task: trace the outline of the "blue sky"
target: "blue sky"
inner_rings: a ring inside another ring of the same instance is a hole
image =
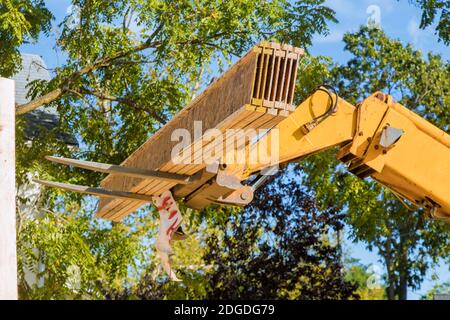
[[[360,25],[366,24],[370,15],[367,11],[372,11],[371,8],[379,9],[381,28],[391,37],[399,39],[405,43],[410,43],[417,49],[421,50],[425,53],[429,51],[436,53],[440,53],[446,60],[450,60],[450,47],[438,42],[438,38],[434,33],[434,26],[424,30],[419,29],[421,15],[421,11],[417,8],[409,4],[407,0],[333,0],[327,0],[326,4],[334,10],[339,21],[338,23],[330,26],[331,32],[327,37],[315,37],[314,43],[311,52],[316,55],[325,55],[332,56],[334,60],[341,63],[347,61],[349,55],[343,51],[344,47],[342,40],[342,36],[347,32],[357,31]]]
[[[380,23],[385,32],[391,37],[400,39],[403,43],[410,43],[417,49],[421,50],[425,53],[429,51],[441,54],[446,60],[450,60],[450,48],[438,42],[433,26],[425,30],[419,30],[421,14],[420,10],[410,5],[407,0],[327,0],[326,4],[336,11],[337,18],[339,22],[330,26],[331,32],[327,37],[318,36],[314,38],[314,43],[311,49],[311,54],[331,56],[336,62],[345,63],[349,57],[348,53],[344,52],[342,39],[343,33],[356,31],[361,24],[366,24],[370,15],[369,11],[379,12]],[[56,27],[49,38],[42,37],[37,44],[24,45],[21,51],[41,55],[50,69],[60,65],[64,62],[64,54],[53,49],[57,29]],[[439,267],[429,273],[421,289],[415,292],[409,291],[409,299],[416,299],[429,290],[434,283],[431,279],[431,275],[435,273],[439,276],[440,282],[450,281],[450,273],[446,264],[442,263]],[[362,244],[354,244],[347,241],[348,250],[352,256],[358,258],[366,265],[375,264],[382,268],[378,261],[377,253],[367,251]],[[61,21],[70,5],[70,0],[46,0],[47,5],[56,17],[56,23]]]

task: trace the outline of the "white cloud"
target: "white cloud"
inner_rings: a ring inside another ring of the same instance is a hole
[[[408,24],[408,33],[411,38],[413,43],[416,44],[418,43],[419,39],[419,35],[420,31],[418,22],[416,20],[414,16],[413,18],[411,18]]]
[[[432,37],[432,33],[426,30],[420,29],[420,24],[417,18],[416,17],[412,17],[409,21],[407,29],[409,35],[411,40],[410,40],[415,47],[419,49],[424,49],[428,40]]]

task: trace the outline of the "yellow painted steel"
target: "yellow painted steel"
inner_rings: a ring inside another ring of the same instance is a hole
[[[390,189],[397,195],[409,200],[414,206],[426,208],[432,217],[450,221],[450,136],[418,115],[393,101],[392,97],[379,93],[373,94],[356,107],[341,99],[338,100],[336,112],[319,121],[311,123],[313,119],[325,113],[333,104],[328,94],[322,91],[318,91],[299,105],[291,115],[276,126],[279,137],[279,163],[289,162],[337,146],[341,146],[336,158],[348,164],[350,171],[361,178],[371,177]],[[404,132],[399,139],[385,148],[380,143],[381,135],[385,128],[394,128]],[[264,168],[268,164],[256,162],[247,164],[245,177]],[[271,132],[251,147],[254,149],[269,146],[266,140],[271,138]]]
[[[317,91],[297,107],[293,113],[281,122],[265,136],[252,146],[252,154],[270,154],[274,152],[271,141],[276,132],[279,136],[278,160],[271,164],[282,163],[297,159],[352,140],[354,136],[356,128],[355,113],[356,107],[339,98],[337,112],[331,115],[316,126],[314,129],[307,133],[302,130],[302,127],[313,119],[325,113],[330,107],[333,102],[327,93],[322,91]],[[267,167],[269,163],[257,162],[247,164],[246,172],[248,175]]]
[[[364,164],[376,171],[370,176],[418,206],[428,209],[433,218],[450,219],[450,136],[446,133],[398,103],[390,102],[386,103],[378,99],[377,105],[388,105],[388,110],[383,118],[368,150],[363,160]],[[399,128],[404,131],[402,136],[390,149],[383,148],[378,144],[382,130],[387,126]]]

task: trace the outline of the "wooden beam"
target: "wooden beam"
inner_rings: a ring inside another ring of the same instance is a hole
[[[14,81],[8,79],[0,78],[0,172],[1,176],[0,183],[0,202],[1,206],[0,215],[0,300],[17,300],[18,296],[17,285],[17,264],[16,241],[16,214],[15,197],[16,193],[15,180],[15,88]]]
[[[193,176],[171,173],[130,167],[87,161],[65,158],[61,157],[45,156],[46,159],[53,162],[77,167],[93,171],[126,176],[145,179],[153,179],[177,183],[178,184],[189,184],[197,179]]]
[[[71,191],[85,194],[89,194],[104,198],[117,198],[145,202],[152,202],[152,196],[150,195],[140,194],[128,192],[120,191],[116,191],[100,188],[69,184],[42,180],[37,179],[33,179],[34,182],[47,186],[52,187],[58,188]]]
[[[211,84],[198,96],[177,114],[162,128],[152,136],[120,165],[126,167],[132,167],[186,175],[191,175],[201,172],[206,165],[203,157],[193,150],[192,146],[202,146],[204,150],[214,150],[216,142],[206,138],[204,132],[209,129],[217,129],[224,133],[227,129],[254,129],[267,128],[268,123],[272,128],[296,108],[290,104],[294,93],[296,70],[299,60],[303,54],[303,50],[291,46],[274,43],[263,42],[253,48]],[[145,180],[111,174],[99,184],[104,188],[144,194],[158,195],[176,185],[172,183],[149,179]],[[117,221],[137,208],[136,204],[119,199],[101,199],[97,213],[98,217]],[[172,152],[181,141],[177,139],[176,129],[184,129],[189,139],[185,148],[186,162],[174,162]],[[201,123],[202,131],[196,130],[196,124]]]

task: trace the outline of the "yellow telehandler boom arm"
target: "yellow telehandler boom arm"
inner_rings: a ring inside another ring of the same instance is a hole
[[[276,165],[299,160],[308,156],[338,146],[337,159],[348,165],[348,170],[361,179],[370,177],[388,188],[402,200],[407,199],[412,205],[426,209],[431,217],[450,221],[450,136],[445,132],[393,100],[391,96],[377,92],[355,106],[340,98],[330,87],[322,86],[303,102],[289,115],[272,127],[255,140],[246,139],[246,133],[240,138],[236,135],[231,135],[231,142],[226,139],[225,146],[232,146],[232,152],[226,152],[215,162],[208,164],[205,168],[191,176],[70,159],[48,157],[51,161],[108,173],[130,177],[148,178],[172,182],[174,186],[169,190],[175,199],[183,199],[185,206],[196,209],[201,209],[213,203],[219,204],[245,206],[252,201],[255,190],[267,181],[267,171],[272,172]],[[73,191],[92,194],[102,197],[122,198],[138,206],[151,200],[152,195],[100,188],[94,188],[44,181],[36,181],[46,185]],[[235,142],[245,148],[233,147]],[[244,153],[243,157],[234,154]],[[235,161],[239,157],[243,162]]]
[[[279,139],[278,158],[280,163],[290,162],[336,146],[340,148],[337,154],[338,159],[348,165],[348,170],[360,178],[371,177],[388,188],[396,195],[406,199],[415,206],[425,208],[431,217],[450,221],[450,136],[424,119],[393,100],[391,96],[378,92],[369,97],[355,107],[325,88],[323,86],[297,107],[293,113],[280,123],[271,131],[251,147],[254,148],[267,147],[269,153],[270,144],[266,140],[276,133]],[[263,169],[264,165],[257,163],[247,163],[242,179]]]

